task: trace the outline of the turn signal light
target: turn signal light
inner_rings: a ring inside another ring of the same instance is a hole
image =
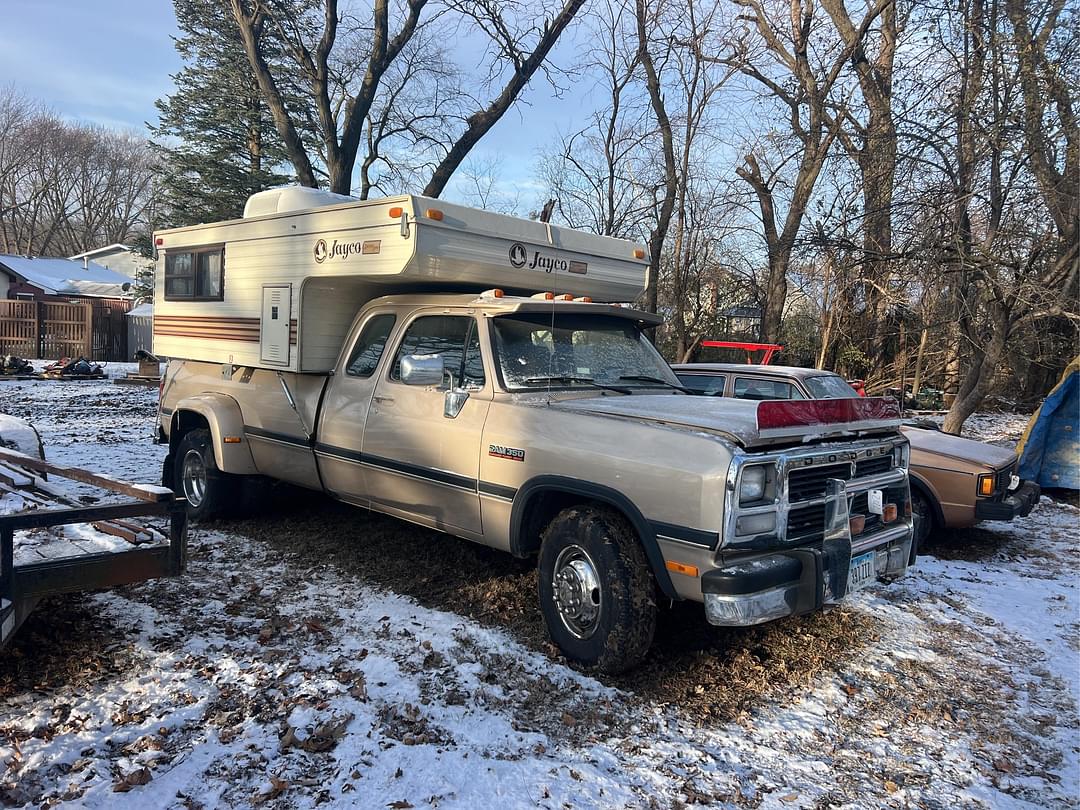
[[[398,219],[402,216],[403,212],[403,207],[395,206],[390,208],[388,212],[390,218],[394,219]]]
[[[693,577],[698,577],[699,570],[696,566],[684,564],[673,561],[666,561],[666,566],[668,570],[678,573]]]
[[[426,210],[425,215],[427,218],[436,221],[441,221],[445,218],[442,210],[430,208]]]
[[[883,505],[882,518],[883,522],[890,523],[896,520],[898,515],[898,509],[896,503],[887,503]]]
[[[989,496],[993,494],[994,488],[994,475],[980,475],[978,481],[978,494],[981,496]]]
[[[863,515],[852,515],[849,519],[849,526],[850,534],[853,536],[861,534],[865,528],[866,517]]]

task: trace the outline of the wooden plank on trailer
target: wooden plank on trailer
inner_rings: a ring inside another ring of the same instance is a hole
[[[24,472],[19,471],[5,464],[0,463],[0,482],[9,487],[17,489],[32,487],[34,484],[33,478],[28,475]]]
[[[0,461],[8,461],[28,469],[51,473],[83,483],[89,484],[149,502],[163,502],[172,498],[173,494],[169,489],[157,486],[132,484],[82,469],[40,460],[6,449],[0,449]]]

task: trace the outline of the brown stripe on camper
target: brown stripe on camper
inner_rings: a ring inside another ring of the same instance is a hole
[[[205,316],[155,316],[154,321],[153,334],[165,337],[185,337],[208,340],[231,340],[257,343],[260,339],[260,320],[256,318]],[[295,345],[297,341],[297,319],[290,319],[290,343]]]

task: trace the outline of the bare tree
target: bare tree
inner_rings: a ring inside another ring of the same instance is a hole
[[[733,0],[745,9],[763,50],[747,42],[728,61],[768,91],[785,108],[789,134],[797,147],[774,165],[765,164],[763,155],[750,150],[736,172],[749,184],[757,198],[768,261],[767,295],[762,321],[763,340],[778,339],[787,291],[787,277],[795,244],[820,173],[837,135],[845,100],[833,98],[843,70],[861,44],[871,23],[892,0],[874,1],[850,39],[838,44],[811,40],[821,39],[813,0],[794,0],[766,5],[764,0]],[[790,165],[794,166],[785,212],[781,214],[777,192]],[[783,71],[783,78],[776,77],[776,70]]]

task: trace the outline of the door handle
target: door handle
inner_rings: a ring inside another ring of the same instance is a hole
[[[392,396],[379,394],[375,394],[373,397],[374,401],[382,403],[390,403],[394,402],[394,398]]]

